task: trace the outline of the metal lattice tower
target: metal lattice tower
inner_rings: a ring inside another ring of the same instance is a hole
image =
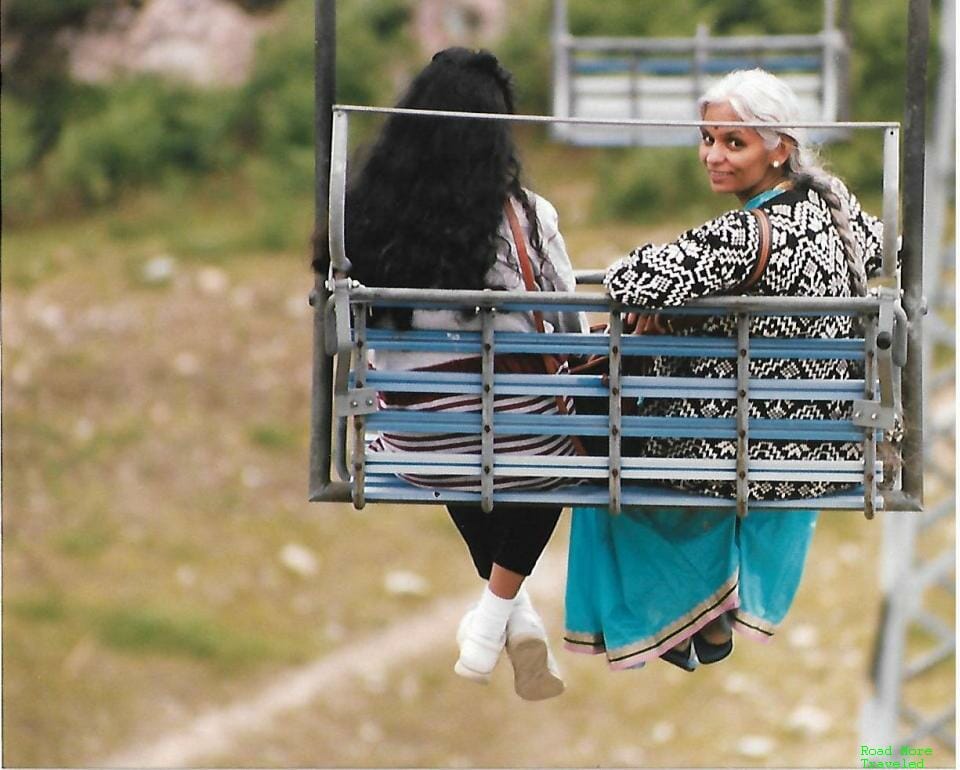
[[[953,315],[955,306],[954,278],[956,269],[955,241],[944,243],[945,216],[954,201],[955,103],[955,0],[943,0],[940,32],[941,66],[926,164],[924,253],[926,258],[924,282],[930,311],[924,322],[924,359],[928,364],[924,396],[927,509],[924,513],[885,512],[880,578],[884,595],[872,673],[873,692],[862,713],[861,743],[875,746],[896,745],[931,746],[931,739],[955,753],[955,697],[953,672],[955,665],[955,459],[954,366],[956,351]]]

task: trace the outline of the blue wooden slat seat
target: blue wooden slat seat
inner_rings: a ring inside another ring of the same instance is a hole
[[[400,502],[413,503],[482,502],[480,493],[451,490],[433,490],[412,485],[392,474],[372,474],[365,485],[366,499],[372,502]],[[665,506],[736,509],[736,501],[693,494],[649,484],[633,483],[624,485],[622,493],[623,507],[628,510],[632,507]],[[577,505],[605,506],[608,502],[608,492],[601,485],[584,485],[544,492],[507,490],[494,492],[494,503],[558,504],[570,506],[571,496],[575,494]],[[752,502],[750,511],[795,509],[864,510],[864,493],[862,487],[854,487],[850,490],[813,499]]]
[[[400,476],[476,478],[479,486],[483,462],[479,454],[382,451],[364,450],[363,497],[366,501],[438,503],[481,500],[481,491],[416,486]],[[564,478],[570,483],[550,491],[494,489],[492,502],[599,505],[608,504],[609,458],[602,456],[547,456],[499,455],[494,452],[495,478]],[[738,472],[737,460],[624,456],[619,462],[622,484],[621,507],[660,505],[735,508],[737,501],[675,490],[651,482],[670,480],[706,480],[735,482]],[[745,468],[752,481],[833,482],[850,486],[847,490],[812,500],[750,501],[750,510],[803,508],[864,509],[864,461],[749,460]],[[482,412],[425,411],[382,404],[363,416],[366,445],[381,432],[417,435],[444,434],[479,435],[483,428]],[[461,394],[481,396],[484,380],[483,374],[429,370],[383,371],[364,367],[362,373],[352,372],[347,382],[352,389],[359,375],[367,391],[400,394]],[[748,419],[750,440],[868,442],[882,437],[882,431],[868,431],[849,419]],[[478,356],[483,342],[481,332],[363,329],[363,345],[368,349]],[[608,436],[612,426],[607,414],[539,414],[496,412],[492,421],[497,436],[554,435]],[[854,402],[865,397],[865,379],[768,379],[752,377],[747,380],[750,399]],[[597,374],[567,375],[495,373],[489,378],[498,396],[566,395],[609,399],[609,385]],[[623,399],[665,398],[735,399],[738,387],[737,378],[713,379],[627,375],[620,380]],[[750,358],[815,359],[864,362],[865,339],[750,338]],[[622,437],[700,437],[735,440],[739,431],[736,418],[621,416]],[[607,354],[611,343],[608,335],[552,334],[494,332],[495,354]],[[620,340],[624,356],[737,357],[738,343],[732,338],[627,335]],[[870,454],[875,483],[883,480],[883,466]]]
[[[480,394],[482,385],[481,374],[435,372],[371,371],[367,376],[367,384],[378,390],[411,393],[447,393]],[[622,391],[625,397],[735,398],[737,381],[731,378],[706,381],[690,377],[625,376]],[[864,389],[864,380],[751,379],[748,386],[755,397],[766,399],[847,400],[859,398]],[[523,374],[494,374],[496,393],[503,395],[536,395],[544,392],[589,397],[607,397],[608,391],[596,375],[566,375],[559,381],[552,375]]]
[[[368,346],[374,349],[477,355],[481,343],[479,332],[410,331],[404,332],[371,329],[367,333]],[[760,338],[751,341],[751,357],[756,358],[831,359],[863,360],[863,339],[778,339]],[[736,340],[729,338],[688,336],[684,337],[631,335],[623,338],[624,355],[649,356],[653,355],[734,358],[736,354]],[[496,335],[497,353],[565,354],[576,355],[606,354],[608,342],[604,335],[552,334],[548,336],[504,331]]]
[[[450,433],[479,433],[482,426],[481,413],[461,412],[425,412],[396,409],[385,409],[368,416],[367,427],[381,431],[417,434]],[[682,418],[626,416],[622,418],[623,437],[665,437],[722,439],[735,440],[737,432],[736,418]],[[503,413],[496,416],[496,433],[502,435],[557,435],[602,436],[609,434],[609,421],[605,415],[544,415]],[[757,439],[807,441],[863,441],[863,430],[848,420],[794,420],[750,419],[750,436]]]
[[[639,74],[659,76],[675,76],[690,75],[694,68],[693,62],[688,59],[661,57],[654,57],[633,59],[628,57],[603,57],[601,58],[577,58],[573,64],[573,71],[579,75],[602,74],[620,74],[634,72]],[[761,66],[768,71],[776,73],[795,72],[818,72],[822,66],[821,57],[816,55],[777,56],[768,55],[753,57],[712,57],[701,64],[702,72],[715,75],[722,75],[735,70]]]
[[[426,472],[438,476],[481,476],[481,463],[479,455],[463,454],[376,452],[368,456],[367,467],[370,474],[396,474],[412,472]],[[703,479],[735,481],[736,460],[715,460],[680,458],[638,458],[624,458],[622,465],[624,480]],[[501,457],[498,462],[498,477],[526,477],[537,474],[586,482],[592,479],[606,480],[608,472],[606,457],[552,457],[515,455]],[[754,460],[747,465],[752,479],[779,481],[827,480],[854,485],[863,476],[863,463],[858,461],[770,461]],[[882,464],[875,465],[875,472],[882,474]]]

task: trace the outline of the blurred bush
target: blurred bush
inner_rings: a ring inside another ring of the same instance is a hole
[[[718,199],[708,189],[695,147],[664,147],[653,149],[620,148],[608,150],[599,157],[596,170],[598,194],[594,198],[593,215],[600,220],[617,219],[648,223],[664,219],[694,219],[707,216],[716,210]]]
[[[10,212],[30,213],[34,208],[35,194],[30,177],[33,143],[31,132],[31,111],[18,101],[3,94],[0,98],[0,122],[2,126],[0,133],[0,179],[2,179],[4,209],[9,218]]]
[[[495,50],[502,63],[513,75],[517,101],[517,111],[522,113],[547,114],[551,113],[552,53],[550,45],[551,15],[552,0],[528,0],[512,6],[509,27],[504,38]]]
[[[103,0],[8,0],[7,5],[5,22],[18,32],[35,33],[45,30],[54,30],[67,25],[78,24],[84,20],[88,12],[104,4]]]
[[[290,0],[285,9],[285,19],[282,27],[262,42],[255,70],[248,84],[242,88],[239,97],[244,106],[244,114],[238,117],[237,127],[239,135],[247,146],[258,147],[272,157],[283,158],[290,147],[312,147],[314,111],[314,19],[313,0]],[[394,84],[389,76],[393,67],[409,56],[412,46],[406,32],[410,9],[410,0],[351,0],[337,4],[337,100],[344,102],[366,104],[389,102],[393,97]]]
[[[254,72],[246,85],[233,89],[200,91],[141,76],[106,86],[83,86],[66,80],[55,49],[38,47],[34,70],[5,72],[2,115],[4,211],[7,224],[108,203],[137,186],[158,186],[215,172],[235,172],[269,199],[270,214],[263,214],[263,244],[284,243],[284,208],[312,192],[314,27],[314,0],[233,0],[252,11],[278,10],[277,22],[260,42]],[[680,0],[667,4],[639,4],[634,0],[570,1],[570,27],[575,34],[680,36],[693,34],[697,20],[708,23],[715,34],[755,32],[813,32],[822,26],[820,6],[758,0],[747,7],[739,0]],[[373,104],[391,103],[411,70],[422,64],[407,33],[414,0],[341,0],[337,4],[337,101]],[[703,185],[695,154],[688,149],[598,153],[596,211],[608,217],[634,217],[641,210],[660,217],[674,208],[697,205]],[[875,0],[867,10],[853,4],[852,94],[854,119],[897,119],[902,113],[906,10],[900,0]],[[549,43],[551,0],[528,0],[510,5],[509,30],[495,49],[515,78],[520,112],[550,112],[551,54]],[[37,30],[40,39],[65,25],[80,23],[101,0],[9,0],[7,23],[18,31]],[[854,189],[877,185],[880,168],[878,149],[870,136],[860,133],[850,143],[831,149],[832,160]]]
[[[172,175],[194,176],[242,167],[258,156],[269,159],[269,164],[256,164],[250,176],[285,200],[312,190],[314,98],[314,13],[312,0],[287,0],[278,25],[261,41],[252,78],[241,88],[203,91],[151,77],[128,78],[104,87],[70,83],[57,68],[25,74],[2,99],[4,211],[8,224],[115,201],[123,192],[143,186],[163,186]],[[406,31],[410,0],[348,0],[338,3],[338,44],[342,53],[338,58],[338,100],[371,104],[391,97],[393,82],[384,74],[411,50]],[[10,7],[22,29],[33,23],[49,29],[82,19],[95,0],[44,0],[35,5],[21,1]],[[277,2],[245,2],[248,8],[266,9]],[[277,243],[275,234],[265,240]],[[269,225],[275,233],[280,224]]]
[[[57,147],[46,160],[44,171],[47,192],[54,198],[75,205],[98,204],[113,200],[125,190],[148,183],[161,182],[165,175],[179,171],[201,173],[231,165],[237,157],[236,147],[229,141],[232,114],[237,107],[231,94],[218,93],[200,94],[187,88],[170,85],[155,78],[138,78],[118,84],[102,94],[102,108],[68,123],[62,131]]]

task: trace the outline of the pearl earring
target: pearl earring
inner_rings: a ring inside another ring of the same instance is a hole
[[[772,167],[776,169],[777,168],[779,168],[781,164],[780,161],[775,160],[775,161],[772,162]]]

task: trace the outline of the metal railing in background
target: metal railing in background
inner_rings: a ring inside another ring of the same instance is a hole
[[[823,29],[815,34],[713,36],[702,23],[693,37],[670,37],[574,36],[569,32],[567,0],[554,0],[552,27],[553,75],[553,113],[559,117],[594,117],[671,120],[685,120],[697,118],[697,100],[713,81],[734,70],[761,67],[778,75],[792,86],[800,102],[802,115],[811,120],[836,123],[847,115],[848,73],[848,47],[844,33],[837,26],[836,0],[824,0]],[[554,138],[577,145],[598,146],[696,144],[699,135],[694,131],[666,131],[649,126],[612,128],[558,123],[552,129]],[[843,137],[842,128],[820,128],[813,137],[820,142]]]

